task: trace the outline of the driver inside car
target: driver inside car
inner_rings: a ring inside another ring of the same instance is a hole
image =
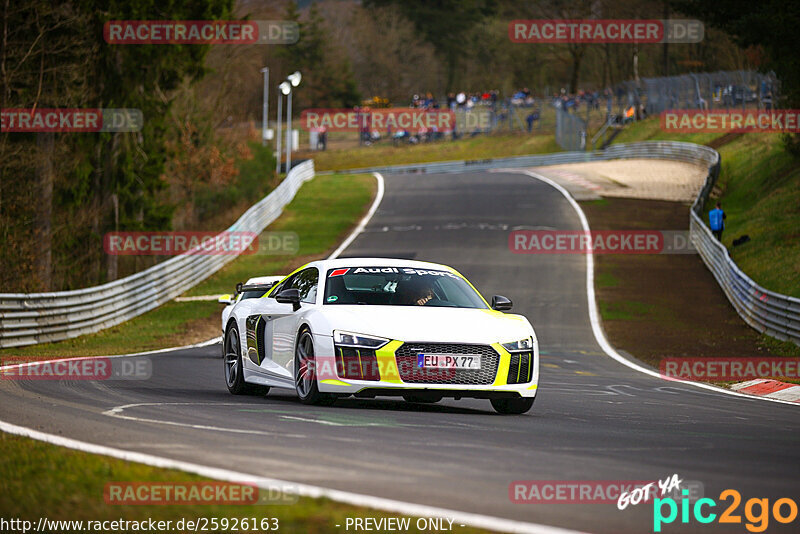
[[[402,284],[402,289],[404,304],[409,305],[417,305],[422,306],[431,300],[435,298],[433,290],[424,280],[418,279],[409,279]]]

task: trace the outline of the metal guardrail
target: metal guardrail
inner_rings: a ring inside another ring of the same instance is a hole
[[[374,172],[401,174],[408,173],[457,173],[502,168],[536,167],[572,163],[621,159],[665,159],[703,165],[709,168],[706,180],[690,211],[690,236],[701,257],[740,316],[751,326],[761,332],[782,340],[789,340],[800,345],[800,299],[772,292],[760,286],[742,272],[730,257],[726,248],[714,238],[702,219],[702,210],[717,179],[720,167],[720,155],[709,147],[689,143],[666,141],[649,141],[637,143],[612,145],[605,150],[590,152],[565,152],[545,155],[492,159],[451,161],[423,164],[399,165],[338,171],[347,174]]]
[[[16,294],[0,294],[0,348],[13,347],[62,340],[94,332],[121,323],[169,301],[198,284],[236,257],[232,255],[180,255],[135,274],[103,285],[77,290],[48,293]],[[280,185],[267,196],[247,210],[227,231],[260,232],[280,215],[285,205],[291,201],[303,183],[315,176],[313,161],[309,160],[294,167]]]

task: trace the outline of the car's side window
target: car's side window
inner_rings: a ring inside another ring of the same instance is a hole
[[[286,287],[292,288],[296,288],[299,290],[301,302],[312,303],[316,302],[317,289],[319,278],[319,273],[318,269],[312,267],[297,273]]]

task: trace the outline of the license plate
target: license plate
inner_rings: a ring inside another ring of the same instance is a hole
[[[421,368],[472,369],[481,369],[481,355],[477,354],[447,354],[425,353],[417,353],[417,367]]]

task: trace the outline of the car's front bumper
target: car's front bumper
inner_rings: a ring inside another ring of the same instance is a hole
[[[419,393],[425,391],[446,397],[496,398],[535,397],[537,392],[539,373],[539,358],[538,343],[533,344],[530,380],[522,379],[522,383],[509,383],[510,371],[519,367],[512,367],[512,355],[499,343],[491,343],[491,347],[499,356],[496,372],[491,383],[472,384],[443,382],[437,383],[410,382],[402,380],[395,353],[404,343],[399,340],[393,340],[383,347],[374,352],[380,374],[380,380],[360,380],[342,377],[336,366],[336,351],[331,337],[323,336],[315,336],[318,387],[321,392],[364,397],[400,395],[411,392]]]

